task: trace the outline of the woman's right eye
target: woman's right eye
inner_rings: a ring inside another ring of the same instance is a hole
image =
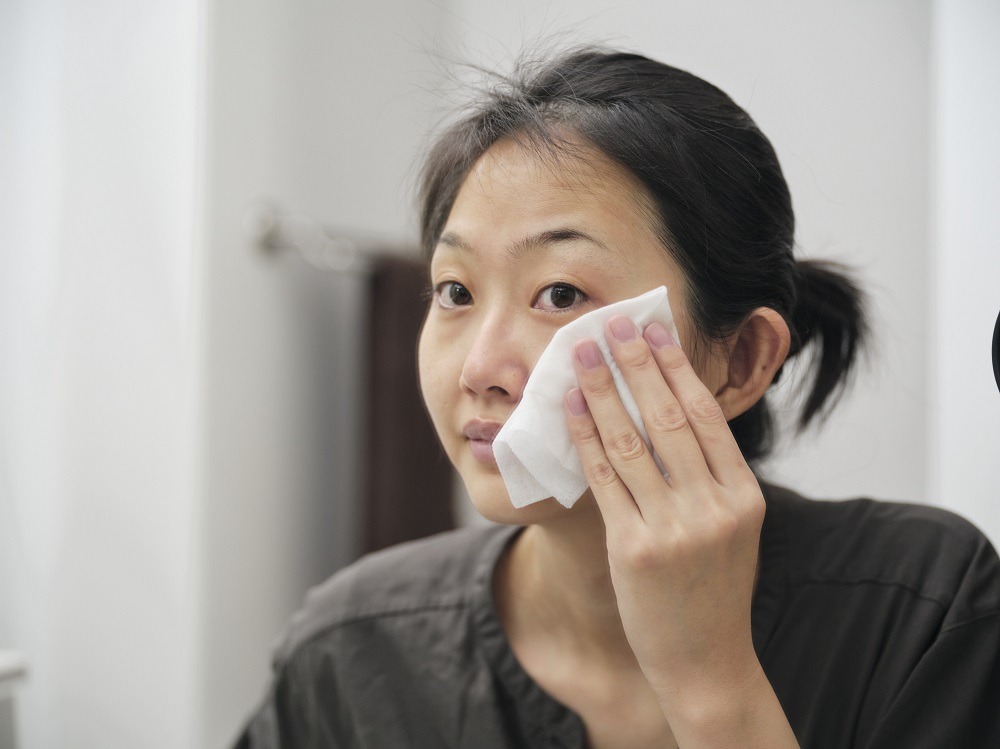
[[[470,304],[472,300],[471,295],[466,287],[457,282],[450,281],[439,283],[435,288],[435,295],[440,306],[444,308],[449,309]]]

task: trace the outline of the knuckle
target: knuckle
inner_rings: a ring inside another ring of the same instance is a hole
[[[609,439],[608,446],[609,451],[617,458],[623,461],[629,462],[640,459],[645,456],[647,449],[642,439],[635,431],[629,430],[615,434]]]
[[[686,426],[687,418],[683,410],[677,402],[672,400],[658,403],[650,412],[646,425],[648,431],[665,434],[678,431]]]
[[[728,544],[739,536],[742,525],[738,516],[732,512],[721,512],[716,515],[711,533],[712,538],[718,543]]]
[[[662,350],[662,360],[660,364],[661,368],[670,373],[677,373],[682,371],[689,366],[688,359],[678,346],[674,346]]]
[[[702,529],[703,543],[722,546],[732,546],[738,544],[749,534],[758,534],[763,520],[764,503],[751,500],[747,502],[732,502],[716,507],[712,513],[708,522]]]
[[[725,421],[724,414],[720,405],[712,396],[707,393],[703,393],[692,398],[688,403],[688,410],[692,417],[702,423],[713,425],[718,425]]]
[[[571,434],[577,442],[587,445],[598,443],[600,440],[598,431],[593,421],[589,419],[585,420],[574,420],[569,426]]]
[[[766,511],[766,503],[761,495],[757,495],[749,498],[742,506],[742,516],[746,525],[758,531],[763,524]]]
[[[613,395],[617,395],[617,390],[613,381],[610,377],[605,377],[594,381],[588,384],[587,390],[592,396],[602,400],[611,398]]]
[[[662,552],[656,545],[644,540],[629,543],[622,554],[624,564],[634,571],[639,572],[654,570],[662,565]]]
[[[671,546],[671,557],[674,564],[681,565],[686,565],[690,564],[699,557],[705,545],[705,541],[703,537],[694,530],[688,529],[684,532],[676,535]]]
[[[727,522],[716,515],[709,518],[703,518],[696,522],[689,523],[682,533],[675,539],[672,548],[675,557],[678,562],[688,562],[703,556],[707,553],[712,554],[717,550],[728,548],[730,544],[728,534]]]
[[[640,345],[629,347],[619,353],[618,358],[620,362],[629,366],[630,368],[641,369],[656,365],[653,355],[648,346]]]
[[[608,488],[614,486],[618,480],[618,474],[608,461],[602,460],[589,466],[586,470],[588,481],[590,485],[596,488]]]

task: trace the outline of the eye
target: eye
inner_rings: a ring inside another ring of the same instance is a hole
[[[570,309],[587,300],[585,294],[573,286],[565,283],[557,283],[546,287],[540,292],[538,300],[543,309],[551,311],[562,311]]]
[[[437,285],[434,290],[434,295],[439,305],[446,309],[450,309],[461,306],[465,306],[471,303],[472,299],[471,295],[466,287],[457,282],[451,281],[447,281]]]

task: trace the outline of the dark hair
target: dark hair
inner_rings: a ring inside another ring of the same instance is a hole
[[[435,248],[460,187],[472,166],[493,144],[506,137],[520,138],[551,153],[567,145],[566,131],[588,142],[636,176],[648,191],[659,220],[662,243],[684,272],[693,321],[700,334],[711,340],[723,340],[739,329],[753,309],[766,306],[783,315],[792,333],[791,357],[811,343],[818,347],[815,376],[799,418],[800,429],[826,413],[843,390],[867,331],[861,292],[842,268],[831,264],[796,261],[793,257],[794,216],[789,191],[772,145],[749,116],[722,91],[694,75],[635,54],[585,48],[536,66],[519,65],[510,77],[502,78],[463,118],[451,125],[435,143],[424,165],[420,194],[422,245],[429,254]],[[729,424],[747,460],[764,456],[773,444],[773,417],[764,399]]]

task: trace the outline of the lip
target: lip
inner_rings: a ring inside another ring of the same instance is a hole
[[[503,425],[499,422],[480,419],[472,419],[463,428],[462,433],[469,441],[470,449],[474,458],[480,462],[496,466],[496,459],[493,452],[493,441]]]
[[[492,442],[504,424],[499,422],[480,419],[473,419],[466,423],[463,429],[464,436],[471,440],[478,440]]]

